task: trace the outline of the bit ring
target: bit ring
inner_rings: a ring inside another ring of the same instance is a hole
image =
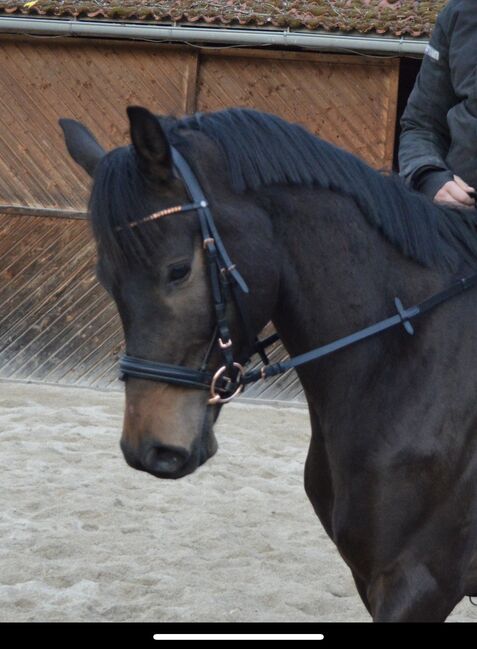
[[[227,369],[225,365],[217,370],[214,375],[210,387],[210,397],[208,401],[209,405],[228,403],[236,397],[242,392],[244,387],[242,383],[237,388],[229,397],[223,398],[215,390],[217,382],[223,375]],[[241,377],[244,375],[244,368],[238,363],[234,362],[233,365],[238,371],[238,376]]]

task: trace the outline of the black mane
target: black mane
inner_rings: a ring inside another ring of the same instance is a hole
[[[181,134],[182,128],[196,130],[215,140],[224,154],[232,187],[238,193],[273,185],[300,185],[321,187],[352,197],[369,223],[380,230],[384,236],[406,255],[424,265],[454,271],[464,262],[472,266],[477,265],[477,219],[475,210],[456,210],[435,205],[421,194],[408,190],[398,176],[380,174],[355,156],[311,134],[301,126],[289,123],[275,116],[247,109],[229,109],[218,112],[196,115],[179,120],[168,118],[160,121],[171,143],[187,155],[188,144]],[[115,224],[125,224],[127,220],[127,205],[142,200],[141,183],[133,164],[134,152],[129,147],[117,150],[115,159],[110,160],[110,168],[103,170],[104,181],[108,175],[118,194],[114,201],[118,205],[115,211]],[[102,190],[100,199],[102,203],[107,197]],[[134,212],[138,216],[137,204]]]

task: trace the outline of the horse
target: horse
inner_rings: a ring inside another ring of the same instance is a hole
[[[200,204],[191,204],[188,188],[174,161],[174,150],[188,163],[204,193],[225,249],[238,270],[249,292],[243,291],[249,326],[255,335],[271,320],[291,357],[349,334],[390,314],[396,295],[405,304],[414,304],[475,269],[477,258],[476,212],[439,206],[407,188],[397,175],[378,173],[357,157],[276,116],[240,108],[178,118],[157,116],[139,105],[128,108],[131,144],[106,152],[85,125],[70,119],[60,120],[69,154],[93,179],[89,210],[97,251],[97,278],[114,299],[123,325],[128,356],[166,368],[206,367],[212,374],[223,362],[224,348],[233,343],[233,364],[239,366],[250,357],[251,343],[235,299],[223,305],[229,327],[229,341],[217,337],[216,301],[205,253],[215,241],[201,235],[197,214]],[[447,301],[420,320],[413,335],[400,326],[296,369],[310,410],[311,439],[304,470],[304,488],[321,523],[351,571],[361,599],[375,622],[444,621],[462,597],[477,592],[477,332],[476,328],[477,290]],[[218,450],[213,427],[226,398],[209,399],[206,391],[133,372],[126,380],[122,450],[127,464],[160,478],[175,479],[193,472]]]

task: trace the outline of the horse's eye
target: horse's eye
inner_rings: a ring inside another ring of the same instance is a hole
[[[168,276],[168,282],[177,282],[186,279],[190,273],[191,269],[190,264],[182,264],[180,265],[174,266],[169,269]]]

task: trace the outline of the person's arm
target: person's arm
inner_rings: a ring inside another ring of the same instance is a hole
[[[442,169],[430,166],[425,166],[416,170],[412,178],[412,187],[432,200],[446,183],[454,180],[453,172],[447,169]]]
[[[411,187],[416,189],[424,187],[427,195],[435,188],[438,179],[445,181],[452,179],[453,174],[447,167],[445,161],[450,143],[447,122],[447,113],[458,101],[452,85],[448,59],[449,51],[449,42],[444,26],[449,24],[449,10],[444,10],[438,18],[416,82],[401,120],[401,132],[399,150],[399,159],[400,173]]]

